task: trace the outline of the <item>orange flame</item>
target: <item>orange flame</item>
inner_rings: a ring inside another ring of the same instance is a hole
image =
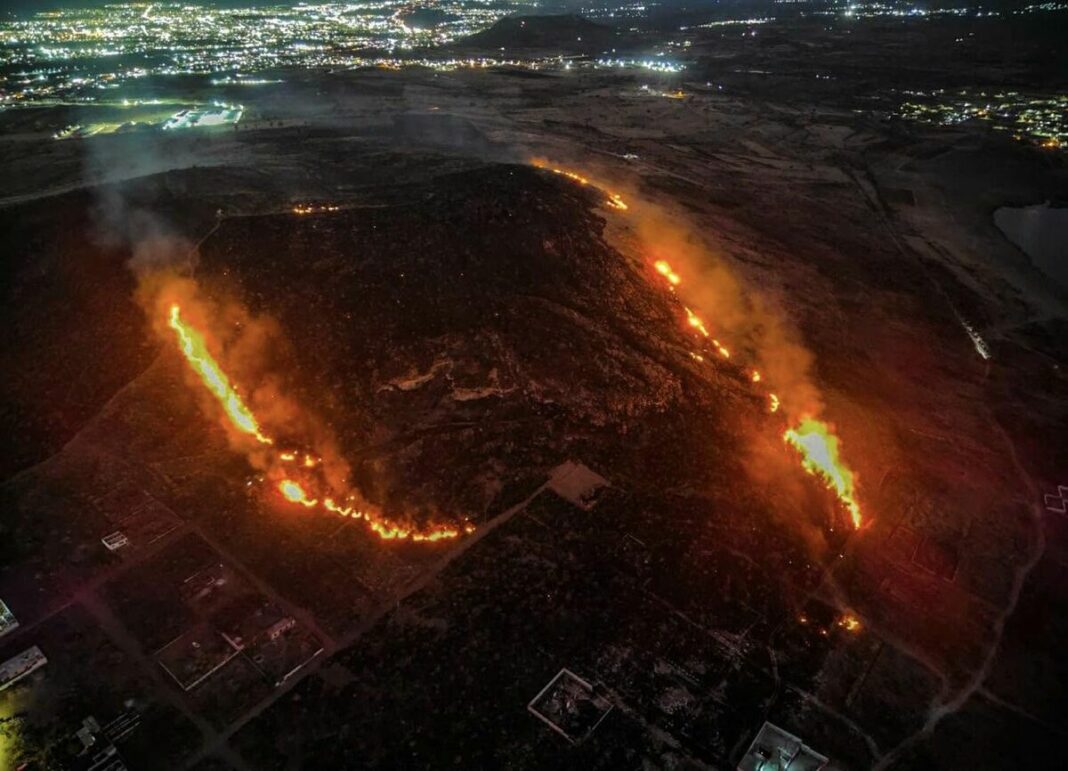
[[[654,267],[660,275],[664,276],[673,286],[679,284],[681,280],[678,274],[673,271],[669,263],[664,260],[659,260],[654,263]]]
[[[684,309],[687,315],[687,319],[690,326],[696,329],[705,337],[710,337],[710,334],[703,322],[690,308],[684,306]]]
[[[319,502],[315,499],[310,499],[305,492],[300,484],[290,479],[285,479],[279,483],[278,488],[285,499],[291,502],[297,503],[308,508],[314,508]]]
[[[331,204],[316,205],[312,204],[297,204],[291,208],[291,212],[297,215],[308,215],[318,213],[335,212],[340,210],[340,206]]]
[[[855,499],[853,473],[839,458],[838,441],[826,424],[811,417],[805,417],[796,429],[788,429],[784,434],[784,439],[801,453],[803,466],[807,472],[821,478],[828,487],[832,489],[850,513],[854,528],[860,528],[861,518],[859,506]],[[654,262],[654,268],[668,283],[668,288],[674,292],[681,279],[667,261],[660,259]],[[690,308],[683,305],[688,325],[698,331],[706,338],[710,338],[710,334],[703,320]],[[777,394],[767,391],[769,412],[776,413],[782,404]],[[711,337],[710,341],[722,358],[729,359],[732,353],[718,340]],[[762,382],[762,376],[756,369],[750,372],[750,382],[757,384]],[[705,360],[698,354],[690,351],[690,356],[697,361]]]
[[[590,179],[574,171],[554,166],[542,158],[532,158],[529,163],[537,168],[544,169],[565,177],[583,186],[593,184]],[[606,196],[606,204],[614,209],[625,211],[629,208],[619,194],[605,189],[600,185],[594,185],[602,189]]]
[[[582,185],[589,185],[589,179],[574,172],[556,168],[552,168],[551,171],[555,173],[566,177]]]
[[[424,531],[416,531],[367,512],[360,511],[351,507],[337,504],[332,498],[326,498],[323,502],[324,508],[340,515],[366,521],[371,530],[384,540],[409,539],[415,542],[433,542],[456,538],[461,534],[457,528],[440,526]],[[463,531],[468,534],[474,531],[474,527],[468,523]]]
[[[837,625],[849,632],[855,632],[859,631],[862,625],[859,619],[853,613],[847,613],[838,620]]]
[[[240,397],[207,349],[203,338],[198,331],[188,325],[181,319],[179,306],[175,304],[170,307],[168,324],[177,334],[181,351],[190,365],[223,408],[232,425],[240,431],[254,437],[258,442],[268,445],[273,444],[273,440],[263,434],[253,414]]]
[[[264,434],[251,410],[244,403],[220,366],[207,350],[203,336],[194,328],[182,320],[179,306],[175,304],[170,307],[168,324],[177,334],[179,346],[187,361],[223,408],[230,423],[241,432],[253,436],[262,444],[273,445],[273,440]],[[331,498],[320,499],[307,491],[306,486],[323,488],[325,484],[302,483],[285,476],[275,486],[285,501],[308,508],[321,508],[340,515],[364,520],[372,531],[384,540],[406,539],[422,542],[432,542],[460,537],[461,531],[457,527],[435,526],[425,530],[419,530],[392,522],[373,513],[359,511],[349,506],[339,505]],[[321,464],[321,458],[294,450],[287,450],[269,454],[268,462],[276,464],[298,462],[306,469],[316,469]],[[462,530],[466,533],[473,532],[474,526],[467,522]],[[276,465],[272,476],[280,473],[281,469]],[[347,500],[353,500],[356,496],[349,493]]]
[[[828,488],[832,490],[850,513],[854,528],[859,528],[862,520],[859,506],[855,499],[853,472],[841,462],[839,455],[839,442],[824,422],[809,417],[802,419],[797,428],[786,430],[783,435],[784,440],[798,450],[802,457],[802,465],[807,472],[821,479]]]

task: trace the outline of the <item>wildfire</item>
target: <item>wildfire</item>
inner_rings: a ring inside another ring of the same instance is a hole
[[[683,306],[687,316],[688,324],[697,330],[706,338],[710,337],[710,334],[703,322],[690,308]]]
[[[329,489],[321,472],[309,471],[301,472],[303,482],[288,477],[280,464],[296,464],[307,470],[314,470],[320,466],[322,459],[309,453],[295,450],[269,451],[267,461],[271,465],[266,477],[278,479],[275,487],[284,501],[310,509],[322,509],[339,515],[364,520],[372,532],[386,540],[410,540],[420,542],[432,542],[457,538],[463,533],[473,532],[474,527],[468,523],[461,529],[454,526],[435,526],[421,531],[395,522],[368,511],[361,511],[350,505],[337,504],[331,497],[318,497],[314,489]],[[191,367],[222,407],[229,422],[241,432],[252,436],[261,444],[273,446],[275,442],[263,432],[253,413],[243,401],[217,362],[207,350],[203,335],[183,320],[179,305],[172,304],[169,311],[168,324],[176,333],[180,350]],[[356,496],[350,492],[344,498],[351,503],[356,500]]]
[[[838,456],[838,441],[827,425],[806,415],[795,428],[787,428],[782,437],[801,454],[801,464],[807,472],[820,478],[837,496],[849,511],[854,528],[861,528],[861,513],[853,487],[853,473]],[[712,336],[704,320],[686,305],[682,305],[689,326],[708,340],[723,359],[731,359],[731,350]],[[666,259],[658,259],[653,265],[673,293],[683,280]],[[544,160],[532,159],[534,166],[563,175],[581,185],[589,185],[591,180],[576,172],[553,167]],[[779,396],[767,390],[769,412],[778,412],[782,405]],[[624,210],[628,207],[614,193],[608,192],[610,205]],[[754,383],[762,383],[761,374],[753,369],[749,379]],[[698,353],[691,351],[690,355],[695,361],[703,362],[704,358]],[[685,93],[677,92],[668,95],[674,98],[685,98]]]
[[[588,178],[574,172],[557,168],[551,168],[550,170],[557,174],[564,176],[582,185],[588,185],[590,182]]]
[[[284,498],[288,501],[299,504],[308,508],[313,508],[317,506],[318,500],[309,498],[299,483],[289,479],[285,479],[279,483],[278,488]]]
[[[783,435],[785,440],[801,454],[803,466],[807,472],[821,479],[837,496],[850,513],[853,526],[859,528],[861,521],[860,509],[855,497],[853,472],[839,460],[838,441],[826,424],[811,417],[804,417],[796,428],[788,428]],[[713,338],[705,321],[690,308],[684,305],[687,324],[710,342],[722,359],[731,359],[731,352],[719,339]],[[667,283],[667,288],[674,293],[681,282],[681,278],[666,259],[657,259],[653,264],[654,269]],[[540,159],[532,159],[531,164],[568,178],[582,185],[589,185],[591,180],[576,172],[556,167]],[[782,405],[778,395],[767,390],[769,413],[777,413]],[[622,210],[628,209],[617,194],[608,192],[609,205]],[[762,384],[762,375],[753,369],[749,377],[753,384]],[[685,98],[685,93],[679,91],[665,95],[674,98]],[[689,352],[694,361],[703,362],[704,358],[696,352]]]
[[[798,450],[802,457],[802,464],[807,472],[821,479],[836,495],[849,512],[854,528],[859,528],[862,520],[859,506],[855,497],[853,472],[841,461],[838,451],[838,440],[826,424],[811,417],[804,417],[796,428],[788,428],[783,435],[785,441]],[[721,357],[728,360],[732,353],[717,339],[712,337],[703,319],[687,306],[683,305],[688,325],[709,340]],[[666,260],[658,259],[653,266],[656,272],[666,280],[671,291],[682,282],[680,277]],[[781,403],[777,394],[767,391],[769,413],[779,412]],[[748,379],[755,384],[763,383],[760,371],[752,370]],[[699,354],[691,352],[691,357],[698,361],[704,361]]]
[[[855,499],[853,472],[842,463],[839,456],[839,443],[826,424],[810,417],[802,418],[797,428],[787,429],[783,435],[784,440],[798,450],[802,457],[802,465],[807,472],[821,479],[827,487],[831,489],[850,513],[854,528],[860,528],[861,516],[859,506]]]
[[[175,304],[170,307],[168,324],[176,333],[181,351],[190,365],[210,392],[214,395],[224,410],[232,425],[240,431],[253,437],[259,442],[266,445],[273,445],[273,440],[263,434],[254,416],[233,387],[217,363],[208,351],[201,334],[181,320],[179,305]]]
[[[664,260],[659,260],[654,263],[654,267],[658,273],[666,278],[672,286],[677,286],[681,280],[678,274],[673,271],[669,263]]]
[[[456,538],[461,534],[460,530],[452,527],[443,526],[424,531],[416,531],[370,513],[358,510],[352,507],[338,504],[331,498],[326,498],[323,502],[324,508],[339,515],[364,520],[372,531],[385,540],[408,539],[417,542],[433,542]],[[463,530],[464,533],[469,534],[474,531],[474,526],[467,522]]]
[[[859,619],[852,613],[847,613],[838,620],[837,625],[841,628],[849,632],[858,632],[861,628],[862,625]]]
[[[585,186],[593,184],[590,179],[574,171],[550,165],[547,161],[539,158],[535,158],[530,161],[533,166],[550,171],[558,175],[563,176],[583,186]],[[599,185],[594,185],[601,189],[606,196],[605,203],[610,207],[618,210],[625,211],[629,208],[622,198],[619,194],[605,189]]]

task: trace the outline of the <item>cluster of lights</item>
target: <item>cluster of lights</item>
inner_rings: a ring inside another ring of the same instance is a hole
[[[649,9],[648,5],[644,3],[631,3],[619,5],[612,4],[601,6],[590,6],[580,8],[578,12],[582,17],[593,19],[619,19],[640,18],[646,16]]]
[[[211,107],[200,109],[184,109],[175,114],[162,124],[162,130],[177,130],[228,125],[236,125],[240,120],[244,111],[243,106],[216,103]]]
[[[965,7],[928,9],[910,2],[898,3],[870,2],[866,3],[851,3],[841,11],[841,15],[848,18],[863,18],[890,17],[923,18],[947,16],[968,17],[973,17],[977,18],[1002,15],[996,11],[985,10],[980,7]],[[840,12],[835,10],[822,12],[826,15],[836,15]]]
[[[119,87],[124,83],[149,76],[212,75],[217,85],[258,85],[273,81],[268,77],[251,77],[237,73],[265,73],[288,67],[350,67],[365,64],[356,51],[381,51],[389,54],[443,45],[483,29],[518,7],[518,0],[447,0],[434,6],[441,20],[424,27],[408,18],[412,6],[399,0],[369,0],[359,3],[272,4],[267,0],[264,6],[233,8],[175,3],[121,3],[93,8],[72,7],[0,21],[0,96],[0,105],[85,97],[87,92]]]
[[[649,95],[676,100],[685,100],[689,95],[685,92],[679,89],[668,91],[660,90],[651,88],[648,84],[640,86],[639,92],[645,95]]]
[[[856,633],[860,632],[863,626],[859,618],[853,612],[845,612],[834,621],[833,627],[838,628],[850,633]],[[817,625],[816,628],[821,636],[829,637],[832,627],[822,626]],[[811,619],[803,613],[798,618],[799,623],[806,626],[811,623]]]
[[[122,122],[106,121],[82,124],[70,124],[53,133],[53,138],[58,140],[84,138],[102,134],[118,133],[128,131],[155,130],[168,131],[237,125],[244,113],[244,106],[216,102],[209,106],[159,100],[131,100],[125,99],[110,106],[120,107],[133,113],[130,119]],[[145,109],[167,104],[180,104],[183,108],[169,115],[165,115],[158,110]]]
[[[1056,12],[1068,9],[1068,2],[1049,2],[1032,4],[1014,9],[993,10],[979,5],[970,5],[947,8],[928,8],[913,2],[851,2],[837,3],[833,9],[817,11],[815,15],[841,15],[848,18],[901,17],[920,18],[930,18],[948,16],[979,18],[1026,15],[1035,13]],[[806,3],[810,0],[774,0],[778,3]]]
[[[280,79],[258,78],[239,74],[232,76],[227,76],[219,78],[215,78],[210,81],[213,86],[228,86],[232,85],[245,86],[257,86],[278,84],[284,82]]]
[[[635,59],[613,58],[600,58],[595,61],[594,65],[601,68],[624,69],[639,69],[662,73],[675,74],[683,71],[684,66],[676,62],[660,59]]]
[[[896,117],[934,125],[953,126],[969,122],[983,123],[995,130],[1009,132],[1020,141],[1026,139],[1045,149],[1053,150],[1068,147],[1068,95],[1050,96],[1028,95],[1013,91],[987,92],[964,90],[907,91],[903,93],[908,97],[892,114]]]
[[[298,204],[291,207],[291,212],[296,215],[302,216],[314,214],[335,212],[339,211],[341,207],[335,204]]]
[[[422,28],[408,16],[411,6],[396,0],[368,0],[362,3],[271,5],[238,9],[163,3],[121,3],[100,8],[69,8],[0,22],[0,106],[47,103],[116,104],[115,97],[106,93],[149,77],[204,76],[216,87],[255,87],[282,83],[276,74],[288,68],[421,68],[443,71],[505,67],[537,70],[585,68],[598,69],[641,69],[659,73],[678,73],[684,68],[661,52],[647,58],[570,59],[562,56],[517,58],[504,55],[461,58],[432,55],[434,48],[481,30],[521,5],[521,0],[448,0],[434,10],[442,12],[441,22]],[[644,11],[644,6],[633,6],[632,12]]]
[[[698,25],[694,27],[699,29],[729,26],[748,26],[764,24],[775,21],[775,17],[760,17],[756,18],[715,20],[710,22]],[[681,30],[691,29],[688,27],[680,27]]]

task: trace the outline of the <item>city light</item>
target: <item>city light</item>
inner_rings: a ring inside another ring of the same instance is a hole
[[[116,104],[116,91],[152,79],[202,76],[214,88],[267,87],[285,82],[282,72],[303,68],[350,69],[364,68],[401,69],[410,67],[446,71],[505,67],[536,70],[607,69],[637,69],[666,74],[680,73],[685,66],[660,53],[642,57],[573,58],[560,55],[513,55],[503,50],[491,55],[456,56],[442,47],[487,28],[506,15],[529,8],[530,4],[515,0],[451,0],[435,7],[440,20],[422,26],[408,18],[414,7],[398,0],[379,0],[360,3],[280,4],[238,8],[167,3],[121,3],[92,8],[66,8],[0,21],[0,74],[0,102],[0,107],[43,103]],[[87,127],[69,127],[68,136],[88,136],[95,132]],[[635,5],[630,11],[641,13],[645,8]]]

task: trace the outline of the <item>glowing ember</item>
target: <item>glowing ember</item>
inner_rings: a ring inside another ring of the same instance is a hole
[[[769,412],[773,413],[777,412],[780,406],[780,401],[776,394],[770,392],[769,397]]]
[[[850,613],[847,613],[840,618],[837,623],[838,626],[850,632],[856,632],[860,630],[862,625],[859,619],[854,615]]]
[[[800,452],[803,466],[807,472],[820,478],[837,496],[850,513],[854,528],[860,528],[861,516],[859,506],[854,497],[854,476],[851,470],[842,463],[839,457],[838,440],[830,431],[826,424],[812,418],[803,418],[797,428],[786,430],[783,435],[784,440]]]
[[[761,375],[758,371],[754,370],[751,374],[751,381],[754,383],[759,383],[761,380]]]
[[[292,480],[286,479],[279,483],[278,488],[286,500],[296,503],[309,508],[315,507],[319,502],[315,499],[310,499],[302,488],[300,484]]]
[[[659,274],[663,276],[674,286],[679,284],[681,280],[678,274],[673,271],[669,263],[663,260],[659,260],[654,263],[654,267]]]
[[[292,213],[298,215],[308,215],[317,213],[334,212],[341,210],[339,206],[330,204],[319,205],[307,204],[299,204],[292,207]]]
[[[690,326],[696,329],[705,337],[710,337],[710,334],[702,321],[692,310],[685,306],[683,307],[687,315],[687,319]]]
[[[170,307],[169,325],[177,334],[181,351],[190,365],[223,408],[232,425],[240,431],[253,437],[262,444],[270,445],[274,442],[263,434],[254,416],[240,397],[207,349],[203,337],[181,319],[179,306],[175,304]]]

